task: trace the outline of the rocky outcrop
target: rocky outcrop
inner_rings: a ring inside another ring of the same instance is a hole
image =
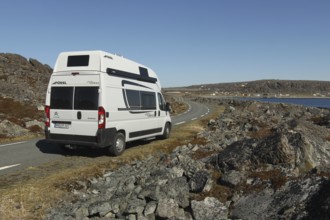
[[[329,123],[329,110],[284,104],[266,103],[262,103],[250,101],[230,101],[227,109],[211,127],[212,129],[201,134],[203,136],[209,139],[214,150],[222,150],[216,158],[217,166],[223,171],[227,171],[233,169],[254,169],[263,164],[268,164],[274,166],[285,166],[299,173],[309,170],[310,168],[329,163],[330,159],[330,145],[329,141],[330,137],[329,129],[327,126]]]
[[[329,121],[330,111],[325,109],[309,108],[291,105],[226,100],[219,103],[226,106],[225,112],[215,119],[209,121],[208,129],[198,134],[198,138],[205,138],[208,142],[204,145],[187,145],[178,147],[169,155],[152,155],[147,159],[140,161],[135,161],[112,172],[105,172],[102,177],[92,179],[87,182],[76,182],[77,187],[70,193],[76,196],[76,203],[63,203],[48,213],[47,219],[235,219],[328,219],[330,212],[330,202],[329,183],[330,169],[329,158],[330,140]]]
[[[45,101],[45,96],[48,83],[52,70],[48,65],[44,65],[35,59],[30,58],[29,60],[20,55],[7,53],[0,53],[0,122],[0,141],[15,137],[20,137],[37,133],[41,133],[44,127],[43,122],[44,121],[43,108]]]
[[[244,195],[235,203],[231,212],[231,218],[236,219],[311,219],[328,219],[330,214],[328,205],[329,205],[330,196],[328,192],[326,196],[326,201],[318,199],[321,197],[320,192],[326,191],[324,187],[329,187],[329,182],[328,178],[314,176],[310,177],[302,177],[295,180],[290,180],[281,188],[275,191],[269,188],[265,188],[261,192]],[[315,203],[315,197],[317,197],[317,203]],[[316,204],[320,202],[319,206]]]
[[[0,136],[10,138],[27,135],[29,132],[29,130],[21,127],[21,126],[18,125],[5,119],[6,120],[1,121],[0,124]]]
[[[204,132],[200,135],[209,139],[212,145],[208,147],[217,152],[208,159],[222,175],[218,182],[234,189],[240,189],[233,198],[229,217],[235,219],[329,219],[329,209],[330,193],[321,196],[325,186],[329,184],[330,138],[329,121],[330,111],[326,109],[310,108],[295,105],[263,103],[251,101],[224,101],[223,104],[227,106],[225,112],[216,120],[209,123],[210,130]],[[324,209],[318,213],[314,209],[318,209],[315,201],[319,201]]]
[[[122,167],[116,171],[104,173],[103,177],[93,179],[86,183],[79,183],[83,189],[81,190],[74,190],[73,193],[79,198],[79,202],[70,205],[66,204],[54,210],[49,214],[48,219],[116,218],[129,219],[205,219],[205,213],[210,217],[227,216],[228,208],[216,198],[207,198],[203,201],[199,201],[192,199],[196,191],[206,191],[210,189],[207,185],[212,183],[204,163],[199,161],[194,160],[188,155],[196,146],[189,145],[178,147],[171,155],[152,156],[143,161],[137,161]]]
[[[0,53],[0,84],[1,96],[5,98],[11,98],[17,101],[24,102],[28,102],[36,106],[42,105],[44,104],[45,94],[48,83],[52,70],[48,65],[44,65],[35,59],[30,58],[29,60],[20,55],[16,54],[4,53]]]

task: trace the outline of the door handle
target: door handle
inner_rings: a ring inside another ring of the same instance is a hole
[[[82,115],[80,111],[78,111],[77,114],[77,119],[79,119],[79,121],[82,117]]]

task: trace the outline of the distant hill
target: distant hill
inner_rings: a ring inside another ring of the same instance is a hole
[[[258,80],[256,81],[245,82],[225,83],[209,84],[188,86],[180,89],[190,90],[201,93],[215,93],[221,95],[229,95],[252,96],[260,95],[263,96],[322,96],[322,97],[329,96],[330,98],[330,81],[319,81],[297,80]]]
[[[27,59],[21,55],[8,53],[0,53],[0,94],[1,98],[10,98],[14,100],[22,103],[26,102],[35,106],[44,105],[45,95],[49,79],[52,72],[52,68],[39,62],[38,60],[30,58],[31,59]]]

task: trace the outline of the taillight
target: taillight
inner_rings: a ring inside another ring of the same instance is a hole
[[[50,106],[45,106],[45,110],[46,118],[45,125],[46,127],[50,127]]]
[[[98,128],[100,129],[105,128],[106,119],[106,115],[105,111],[103,107],[99,107],[98,110]]]

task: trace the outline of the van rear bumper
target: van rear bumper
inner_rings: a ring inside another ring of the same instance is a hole
[[[103,129],[98,129],[97,134],[96,136],[75,135],[59,134],[52,134],[47,126],[45,129],[45,134],[46,140],[52,142],[62,144],[66,144],[83,146],[97,148],[103,148],[109,146],[110,144],[117,132],[115,128]]]

